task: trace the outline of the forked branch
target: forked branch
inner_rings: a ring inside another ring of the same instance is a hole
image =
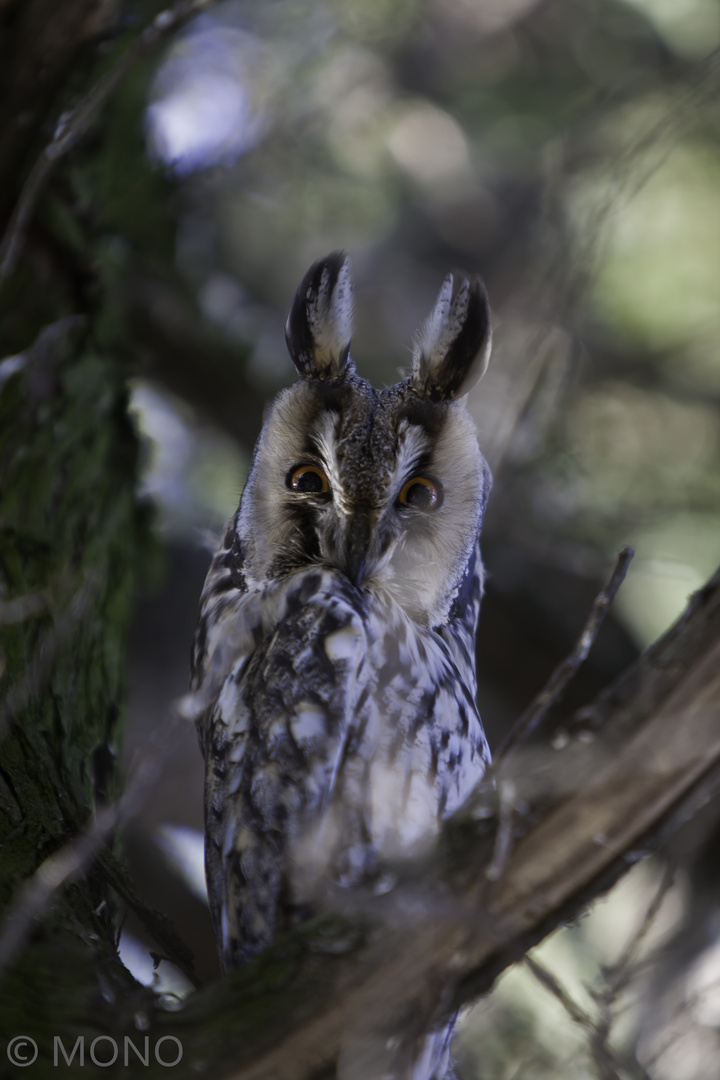
[[[499,972],[553,929],[614,883],[641,853],[653,848],[683,817],[720,790],[720,572],[692,600],[681,620],[593,705],[593,737],[574,738],[561,750],[544,749],[556,765],[542,774],[557,781],[554,798],[547,786],[529,802],[498,882],[488,882],[483,872],[495,844],[492,824],[485,820],[450,823],[446,848],[418,866],[398,870],[397,885],[382,895],[351,894],[352,909],[340,894],[334,897],[334,911],[280,940],[245,969],[189,998],[181,1010],[170,1014],[156,1007],[149,1020],[156,1037],[170,1032],[182,1041],[189,1076],[202,1065],[215,1077],[237,1080],[305,1080],[355,1056],[367,1076],[391,1073],[401,1036],[419,1018],[438,1021],[465,1001],[488,989]],[[533,755],[507,756],[515,777],[528,776],[527,790],[534,791]]]

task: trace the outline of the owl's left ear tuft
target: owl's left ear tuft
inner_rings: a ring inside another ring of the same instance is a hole
[[[311,266],[298,289],[285,328],[286,340],[292,361],[301,377],[334,380],[354,369],[349,353],[352,330],[353,292],[349,257],[343,252],[334,252]]]
[[[413,366],[410,382],[419,393],[434,400],[452,400],[468,392],[486,370],[490,356],[492,337],[489,302],[484,284],[479,276],[468,277],[462,274],[449,274],[442,286],[432,313],[417,335],[413,350]]]

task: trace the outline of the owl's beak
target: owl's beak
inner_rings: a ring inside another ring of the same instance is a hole
[[[365,552],[356,552],[348,562],[346,570],[347,575],[354,586],[359,588],[361,584],[365,567]]]
[[[344,569],[347,576],[355,587],[359,588],[362,582],[367,562],[367,552],[370,541],[371,531],[371,524],[369,508],[359,507],[350,521],[345,548]]]

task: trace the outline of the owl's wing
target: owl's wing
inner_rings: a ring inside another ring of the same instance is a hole
[[[288,882],[292,867],[313,862],[312,845],[321,842],[316,833],[311,841],[304,836],[304,825],[327,806],[337,780],[355,716],[354,698],[358,692],[358,671],[366,651],[360,594],[342,577],[329,571],[312,570],[293,575],[264,598],[261,622],[254,632],[259,641],[253,652],[241,656],[225,680],[206,724],[206,865],[211,909],[226,968],[232,968],[260,949],[294,916],[299,891]],[[237,614],[241,622],[250,612],[242,610]]]

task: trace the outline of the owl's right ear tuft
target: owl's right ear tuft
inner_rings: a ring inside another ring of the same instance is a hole
[[[418,393],[433,400],[446,401],[455,399],[468,392],[486,370],[491,350],[492,336],[489,304],[484,284],[479,276],[469,276],[459,273],[448,275],[442,286],[432,313],[417,335],[413,351],[413,367],[410,381]]]
[[[302,378],[333,380],[354,369],[349,353],[352,330],[353,292],[349,257],[343,252],[334,252],[310,267],[297,291],[285,328],[285,337],[293,364]]]

